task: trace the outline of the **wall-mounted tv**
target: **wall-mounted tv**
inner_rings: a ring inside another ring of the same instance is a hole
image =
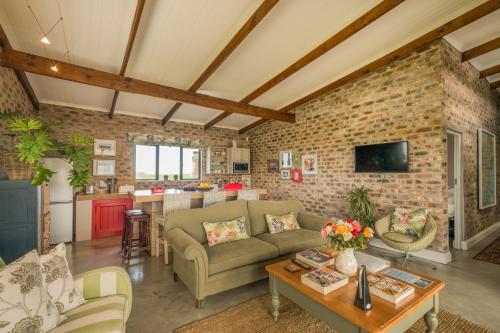
[[[384,173],[395,172],[408,172],[408,141],[401,141],[399,142],[395,142],[369,145],[357,146],[355,148],[355,172],[361,173],[362,172]]]

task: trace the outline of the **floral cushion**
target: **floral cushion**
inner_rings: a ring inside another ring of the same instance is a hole
[[[57,324],[66,317],[60,315],[55,305],[43,285],[40,261],[36,250],[33,250],[22,257],[11,263],[0,271],[0,333],[4,333],[45,332],[57,326]]]
[[[75,286],[75,284],[66,259],[66,251],[65,244],[61,243],[51,250],[49,254],[43,255],[40,257],[40,261],[42,268],[42,274],[45,288],[46,288],[53,300],[61,314],[72,309],[86,302]]]
[[[392,216],[391,222],[390,231],[396,232],[412,236],[419,238],[422,236],[425,225],[429,211],[428,209],[418,209],[400,208],[396,208]]]
[[[267,214],[265,215],[269,230],[271,234],[287,231],[300,229],[300,226],[297,220],[296,215],[293,211],[289,213],[284,215],[278,216]]]
[[[207,237],[209,246],[213,246],[224,243],[239,240],[250,238],[247,232],[245,216],[243,216],[238,218],[231,221],[225,222],[203,222],[203,226],[205,230]]]

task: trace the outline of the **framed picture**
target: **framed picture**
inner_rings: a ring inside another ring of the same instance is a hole
[[[276,159],[271,159],[273,160],[268,160],[268,173],[277,173],[279,170],[279,161]]]
[[[94,155],[97,156],[116,156],[116,140],[109,140],[95,139],[94,144]]]
[[[479,209],[483,209],[497,205],[496,204],[496,136],[492,133],[483,129],[478,129],[478,187]]]
[[[294,168],[300,168],[301,166],[301,155],[298,153],[294,154],[293,153],[293,157],[292,166]]]
[[[280,151],[280,166],[279,164],[280,169],[289,168],[293,167],[292,166],[292,150],[287,150],[285,151]]]
[[[115,174],[115,160],[102,160],[94,159],[93,162],[93,175],[96,176],[114,176]]]
[[[244,188],[247,189],[251,188],[251,175],[242,175],[241,177],[242,183]]]
[[[288,169],[284,169],[286,170],[282,170],[280,171],[281,177],[281,179],[290,179],[291,177],[291,171]]]
[[[291,181],[295,183],[302,183],[302,170],[299,168],[292,168],[291,171]]]
[[[318,170],[318,159],[317,154],[305,154],[307,155],[302,155],[302,173],[305,175],[310,175],[317,174]]]

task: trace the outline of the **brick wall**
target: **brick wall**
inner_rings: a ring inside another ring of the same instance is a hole
[[[60,140],[65,140],[68,135],[75,134],[82,134],[91,135],[98,139],[106,139],[117,140],[117,157],[95,157],[99,159],[115,159],[116,176],[120,184],[134,184],[134,155],[133,144],[127,141],[127,133],[133,132],[171,136],[203,140],[205,146],[214,146],[231,147],[233,139],[237,139],[238,147],[245,147],[249,144],[244,140],[239,140],[237,131],[227,129],[215,128],[204,131],[203,126],[177,122],[168,122],[166,126],[161,126],[160,120],[140,117],[117,114],[110,120],[107,113],[55,105],[41,104],[40,117],[45,120],[63,120],[63,125],[56,127],[55,137]],[[220,178],[235,181],[239,180],[239,176],[213,176],[205,174],[205,150],[202,148],[203,163],[202,167],[203,181],[212,182]],[[136,182],[136,188],[145,188],[151,185],[151,182]],[[169,186],[183,186],[186,182],[167,181]],[[109,177],[93,177],[93,183],[97,184],[99,180]]]
[[[499,135],[498,125],[498,94],[491,90],[485,79],[480,80],[478,71],[467,62],[461,63],[460,53],[444,40],[442,46],[443,67],[442,72],[442,84],[444,88],[444,126],[462,133],[464,149],[464,206],[465,240],[487,228],[500,220],[500,205],[480,210],[478,208],[478,150],[477,152],[478,142],[477,129],[482,128]],[[499,178],[497,174],[497,201],[500,194]],[[500,152],[497,138],[497,152]],[[500,172],[500,164],[497,168]]]
[[[429,207],[439,224],[438,237],[431,247],[437,250],[444,251],[448,249],[447,238],[447,217],[444,205],[445,199],[442,183],[446,178],[446,155],[443,143],[441,74],[442,60],[439,44],[435,44],[346,85],[296,109],[296,124],[286,124],[274,121],[253,130],[250,135],[253,169],[253,181],[256,186],[269,188],[271,198],[280,199],[295,198],[301,200],[310,211],[328,216],[342,217],[348,212],[346,193],[356,185],[364,185],[369,189],[371,198],[376,203],[377,217],[386,214],[395,206],[419,207]],[[354,174],[354,145],[406,140],[409,144],[409,173],[384,174]],[[281,180],[278,174],[267,173],[267,159],[277,159],[279,151],[289,149],[301,154],[318,153],[319,170],[317,175],[304,175],[302,184],[292,183],[288,180]],[[387,182],[382,185],[383,177]]]

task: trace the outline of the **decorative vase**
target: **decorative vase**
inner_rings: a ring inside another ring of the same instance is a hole
[[[354,255],[354,248],[347,248],[342,250],[341,250],[335,260],[335,269],[344,275],[348,277],[354,276],[357,271],[357,263],[356,259]]]

